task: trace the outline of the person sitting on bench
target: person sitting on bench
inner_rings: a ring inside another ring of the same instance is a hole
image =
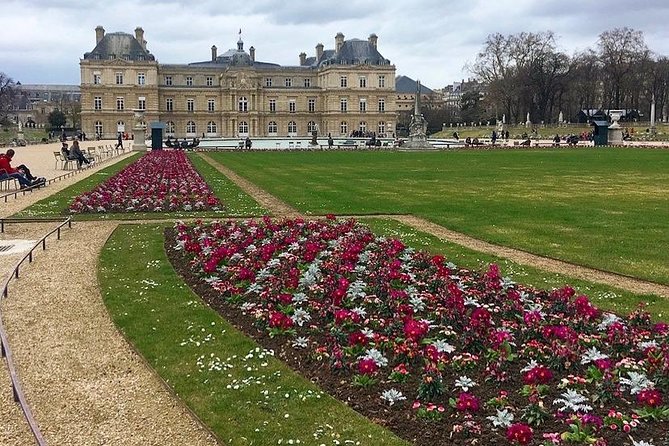
[[[12,149],[8,149],[6,153],[0,155],[0,178],[4,179],[7,178],[15,178],[19,183],[22,190],[33,186],[40,186],[46,184],[46,178],[42,177],[34,177],[26,165],[21,164],[16,168],[11,167],[11,161],[16,152]]]

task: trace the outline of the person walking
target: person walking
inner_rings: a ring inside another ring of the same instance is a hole
[[[121,132],[118,132],[117,141],[117,145],[115,146],[115,150],[121,148],[119,149],[124,150],[123,143],[123,136]]]

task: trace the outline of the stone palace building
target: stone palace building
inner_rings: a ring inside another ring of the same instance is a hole
[[[134,110],[142,110],[144,126],[158,120],[166,125],[166,136],[182,137],[310,136],[314,130],[320,135],[347,136],[355,131],[389,137],[394,136],[397,119],[395,100],[395,66],[382,56],[377,49],[378,38],[374,33],[366,40],[354,39],[346,40],[341,32],[334,37],[335,49],[325,49],[323,44],[316,45],[314,56],[299,54],[299,65],[287,66],[257,61],[254,46],[245,51],[241,35],[236,47],[218,55],[216,46],[211,46],[211,60],[183,64],[160,64],[148,50],[142,27],[135,28],[135,36],[121,32],[107,33],[99,25],[96,29],[96,47],[81,58],[81,112],[82,130],[90,136],[98,134],[105,138],[115,137],[118,131],[132,132],[134,125]]]

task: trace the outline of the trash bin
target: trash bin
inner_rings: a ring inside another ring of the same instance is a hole
[[[608,145],[608,134],[609,122],[604,120],[594,120],[590,122],[593,127],[593,140],[595,146],[604,146]]]

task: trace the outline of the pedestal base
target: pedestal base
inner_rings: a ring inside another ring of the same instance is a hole
[[[143,152],[147,151],[146,143],[145,138],[145,131],[142,127],[138,129],[133,129],[134,137],[133,143],[132,148],[133,146],[133,151]]]

